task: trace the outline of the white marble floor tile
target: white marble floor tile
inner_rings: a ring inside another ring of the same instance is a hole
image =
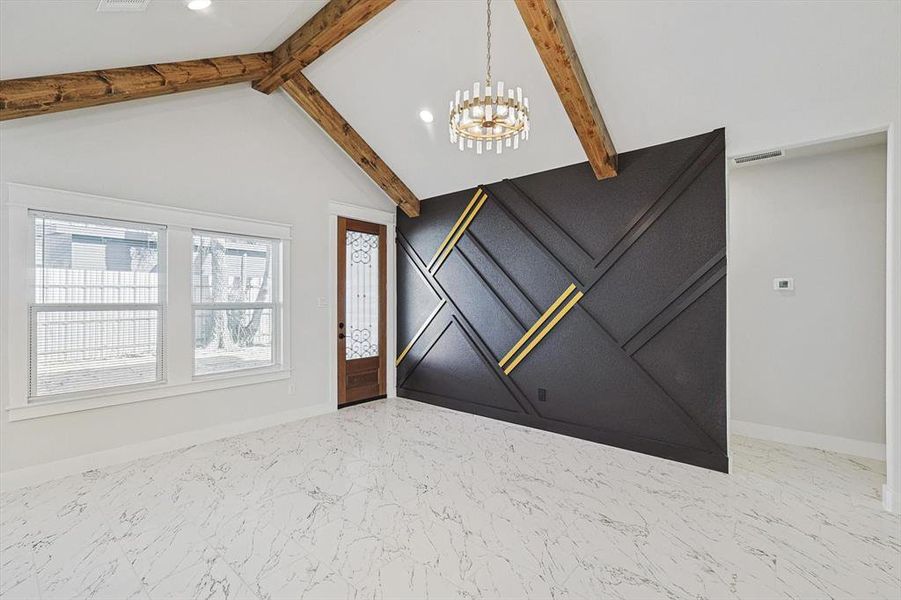
[[[901,519],[880,509],[879,491],[885,475],[883,463],[736,437],[732,444],[733,473],[725,475],[562,436],[394,398],[361,405],[330,414],[0,494],[0,598],[282,599],[508,598],[649,599],[901,598]]]
[[[117,600],[146,597],[143,585],[118,545],[112,532],[103,520],[91,514],[86,514],[81,517],[65,522],[63,528],[53,533],[46,527],[42,529],[42,535],[35,543],[35,571],[42,598],[46,600],[58,598],[99,598]]]
[[[256,580],[253,588],[259,600],[279,600],[283,599],[300,600],[344,600],[357,598],[354,588],[346,581],[314,559],[305,557],[294,562],[281,565],[276,569],[266,573]]]
[[[295,562],[306,555],[308,551],[297,539],[306,534],[316,523],[315,519],[318,502],[302,492],[277,497],[245,511],[222,524],[210,539],[215,548],[233,569],[247,582],[252,585],[267,574],[285,564]]]
[[[247,585],[228,565],[225,560],[209,549],[203,553],[201,560],[182,570],[167,577],[155,585],[147,586],[147,593],[152,600],[178,599],[207,600],[255,600],[256,596]]]
[[[215,553],[194,528],[189,524],[178,523],[170,526],[164,526],[139,532],[134,531],[117,539],[119,544],[135,572],[146,587],[151,589],[173,576],[189,568],[195,568],[206,560],[210,553]]]
[[[0,598],[38,598],[38,590],[35,569],[34,556],[30,544],[21,544],[12,539],[9,544],[4,537],[2,547],[0,547]]]

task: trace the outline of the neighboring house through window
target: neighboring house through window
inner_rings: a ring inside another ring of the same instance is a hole
[[[8,184],[8,194],[2,208],[8,216],[2,238],[9,259],[8,294],[4,315],[10,335],[1,357],[9,376],[4,381],[10,421],[290,378],[290,347],[284,332],[290,325],[287,278],[291,230],[290,225],[18,184]]]
[[[160,275],[164,270],[165,227],[59,214],[32,212],[34,264],[34,299],[29,311],[30,337],[30,360],[29,397],[36,398],[163,381],[162,326],[164,308],[160,291]]]

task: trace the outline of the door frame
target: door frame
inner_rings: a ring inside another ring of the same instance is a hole
[[[387,396],[387,333],[386,329],[387,317],[387,225],[338,216],[337,268],[338,282],[336,288],[338,300],[336,304],[338,348],[337,358],[338,368],[338,377],[337,386],[339,407]],[[340,267],[347,264],[347,255],[349,251],[346,241],[348,232],[359,232],[376,236],[378,241],[376,271],[378,295],[378,335],[377,342],[378,352],[376,356],[348,361],[342,347],[346,347],[348,341],[345,334],[351,332],[347,311],[347,267]],[[371,372],[367,367],[376,363],[377,379],[374,392],[360,389],[348,390],[349,377],[352,372],[365,373]],[[339,243],[344,238],[345,244]],[[346,400],[341,402],[342,395]],[[361,393],[365,397],[358,397]]]
[[[328,225],[329,237],[328,264],[328,290],[327,303],[329,311],[327,326],[328,335],[329,387],[329,404],[337,409],[338,403],[338,349],[337,336],[333,330],[337,319],[337,300],[338,270],[337,258],[338,244],[338,216],[386,226],[386,261],[387,273],[386,316],[386,390],[388,398],[396,396],[396,370],[393,365],[393,353],[396,346],[396,256],[395,234],[396,212],[332,201],[329,205]]]

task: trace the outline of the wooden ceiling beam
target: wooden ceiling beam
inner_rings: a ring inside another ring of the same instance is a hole
[[[516,4],[549,75],[574,128],[597,178],[602,179],[615,176],[617,172],[617,155],[612,141],[577,54],[556,0],[515,0]]]
[[[0,121],[70,110],[168,94],[256,80],[271,71],[272,59],[269,52],[186,61],[7,80],[0,81]]]
[[[266,94],[270,94],[297,73],[391,4],[395,0],[331,0],[293,34],[273,51],[273,68],[267,75],[254,83],[254,88]]]
[[[416,217],[420,212],[420,204],[418,199],[412,192],[327,100],[321,94],[309,80],[300,73],[295,73],[292,78],[284,82],[283,87],[288,94],[361,168],[407,216]]]

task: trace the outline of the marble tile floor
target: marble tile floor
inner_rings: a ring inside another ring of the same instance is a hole
[[[901,598],[901,520],[881,510],[878,491],[884,478],[884,464],[825,452],[734,437],[731,476],[397,398],[351,407],[339,412],[3,493],[0,502],[0,596],[3,600],[72,598],[167,599],[571,598],[576,599]]]

